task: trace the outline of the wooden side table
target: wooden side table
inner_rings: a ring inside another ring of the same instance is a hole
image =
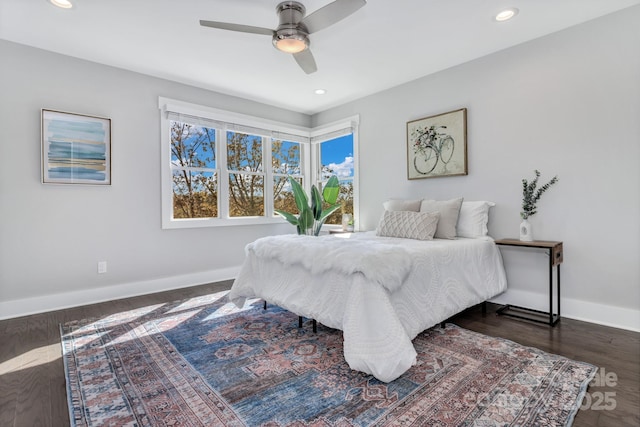
[[[563,261],[563,242],[555,241],[544,241],[536,240],[528,242],[510,238],[508,239],[500,239],[495,241],[496,245],[530,248],[546,249],[549,257],[549,312],[507,304],[496,311],[499,314],[546,324],[553,326],[560,320],[560,265]],[[557,281],[556,294],[557,310],[554,314],[553,272],[555,266]]]

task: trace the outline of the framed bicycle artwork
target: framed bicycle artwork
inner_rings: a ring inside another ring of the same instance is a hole
[[[407,122],[407,163],[408,179],[418,179],[436,177],[467,175],[467,153],[466,108],[457,110]]]

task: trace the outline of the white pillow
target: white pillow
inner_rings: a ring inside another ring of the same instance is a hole
[[[419,212],[420,208],[421,199],[391,199],[383,203],[384,209],[388,211],[408,211]]]
[[[420,208],[420,212],[439,212],[440,216],[434,237],[446,239],[456,239],[456,226],[463,199],[464,198],[458,198],[445,201],[427,200],[423,200]]]
[[[385,210],[381,218],[375,233],[379,236],[407,238],[421,240],[432,240],[437,227],[439,217],[439,213],[414,212],[410,211],[393,211]]]
[[[457,225],[457,236],[462,237],[473,238],[484,237],[488,235],[489,208],[495,206],[495,203],[487,201],[464,201],[462,204]]]

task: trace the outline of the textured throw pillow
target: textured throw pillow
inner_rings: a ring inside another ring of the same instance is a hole
[[[446,239],[456,239],[456,226],[460,210],[463,200],[463,198],[454,199],[445,201],[427,200],[423,200],[420,208],[420,212],[438,212],[440,216],[434,237]]]
[[[495,206],[495,203],[487,201],[464,201],[462,204],[457,225],[457,236],[462,237],[473,238],[484,237],[488,235],[489,208]]]
[[[384,209],[388,211],[408,211],[419,212],[420,208],[421,199],[417,199],[413,200],[409,199],[391,199],[383,203]]]
[[[423,240],[432,240],[437,227],[439,217],[438,213],[415,212],[409,211],[385,211],[382,216],[376,231],[377,236],[396,237]]]

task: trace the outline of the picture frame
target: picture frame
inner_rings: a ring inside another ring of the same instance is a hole
[[[111,119],[88,115],[45,109],[41,109],[42,184],[72,184],[111,185]]]
[[[409,180],[438,177],[468,175],[467,158],[467,128],[466,124],[467,108],[455,110],[407,122],[407,171]]]

